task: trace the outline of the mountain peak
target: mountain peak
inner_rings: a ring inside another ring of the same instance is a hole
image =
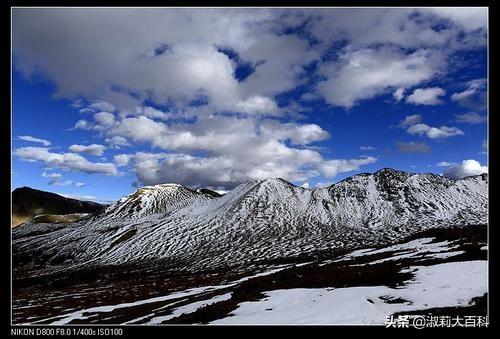
[[[285,190],[297,188],[297,186],[290,182],[282,178],[276,177],[278,178],[268,178],[261,180],[257,182],[257,187],[265,189],[265,190],[270,189],[281,191],[279,190]]]
[[[35,189],[31,187],[27,186],[21,186],[23,187],[19,187],[13,190],[12,193],[16,192],[17,193],[21,193],[26,192],[30,193],[37,192],[41,192],[49,194],[54,194],[56,193],[46,192],[41,190]]]
[[[286,180],[280,177],[277,177],[273,178],[267,178],[262,180],[262,183],[278,184],[282,184],[293,185],[293,184]]]
[[[161,183],[163,184],[149,185],[138,188],[138,190],[136,191],[143,190],[150,190],[169,189],[174,189],[183,187],[188,188],[180,184],[174,183]]]
[[[373,173],[375,175],[385,175],[404,174],[408,174],[409,172],[404,171],[400,170],[392,169],[394,168],[385,167]]]
[[[106,212],[108,218],[130,218],[134,219],[152,214],[160,214],[168,213],[187,205],[199,199],[203,200],[213,198],[214,196],[193,190],[185,186],[174,183],[165,183],[163,184],[145,186],[138,189],[134,192],[124,197],[108,208]]]
[[[13,190],[15,191],[30,190],[34,190],[33,188],[26,186],[21,186],[23,187],[18,187],[15,189]]]

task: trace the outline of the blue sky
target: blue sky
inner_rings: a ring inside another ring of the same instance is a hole
[[[193,188],[206,187],[225,192],[243,181],[281,176],[295,184],[310,187],[329,185],[353,174],[389,167],[414,172],[434,172],[454,179],[486,172],[487,10],[483,8],[451,9],[379,9],[13,9],[13,187],[27,186],[96,201],[115,200],[141,186],[175,181]]]

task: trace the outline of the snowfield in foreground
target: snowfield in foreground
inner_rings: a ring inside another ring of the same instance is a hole
[[[487,292],[487,261],[472,261],[468,262],[455,262],[436,265],[428,267],[422,266],[408,268],[416,277],[405,286],[400,288],[392,288],[381,286],[338,288],[277,290],[266,292],[266,298],[258,301],[241,303],[239,307],[226,318],[215,321],[212,324],[384,324],[387,316],[396,313],[440,307],[467,306],[472,298],[480,296]],[[387,303],[386,300],[398,300],[402,303]]]

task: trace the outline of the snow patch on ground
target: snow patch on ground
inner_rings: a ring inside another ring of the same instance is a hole
[[[233,287],[241,283],[254,278],[270,275],[290,267],[292,265],[280,265],[262,272],[220,285],[199,287],[177,292],[163,296],[154,297],[121,304],[100,306],[79,310],[58,316],[40,320],[34,323],[45,322],[51,320],[50,324],[55,325],[62,325],[67,324],[74,320],[86,320],[104,313],[109,313],[118,309],[122,309],[160,302],[175,300],[174,304],[186,300],[186,298],[201,295],[206,293]],[[150,319],[150,323],[159,323],[176,317],[182,314],[194,312],[198,308],[221,301],[229,299],[231,294],[228,293],[216,296],[208,300],[204,300],[186,305],[174,310],[172,315],[164,316]],[[150,317],[151,315],[132,320],[127,323],[129,323]]]
[[[411,258],[433,259],[445,259],[465,253],[464,251],[449,251],[452,249],[459,247],[459,245],[450,246],[455,242],[449,241],[433,242],[436,238],[430,237],[413,240],[405,243],[402,243],[378,249],[363,249],[354,251],[338,259],[328,262],[338,262],[347,261],[362,257],[387,253],[394,253],[392,256],[367,263],[371,265],[385,262]],[[352,265],[355,266],[361,266],[366,264]]]
[[[401,288],[392,288],[381,286],[338,288],[322,288],[308,289],[302,288],[270,291],[266,293],[266,298],[258,301],[241,303],[238,308],[225,318],[214,321],[213,324],[384,324],[386,316],[399,312],[422,310],[439,307],[468,306],[472,298],[484,295],[487,291],[487,261],[468,261],[447,263],[430,266],[415,266],[405,270],[414,274],[414,278]],[[398,303],[387,303],[386,300],[398,300]]]

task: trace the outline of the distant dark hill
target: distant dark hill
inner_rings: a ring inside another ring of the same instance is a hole
[[[52,214],[57,215],[77,213],[101,213],[106,207],[106,205],[102,205],[94,202],[82,201],[76,199],[66,198],[57,194],[30,188],[31,187],[22,187],[15,189],[12,193],[12,227],[16,226],[32,218],[37,215],[44,214]]]

